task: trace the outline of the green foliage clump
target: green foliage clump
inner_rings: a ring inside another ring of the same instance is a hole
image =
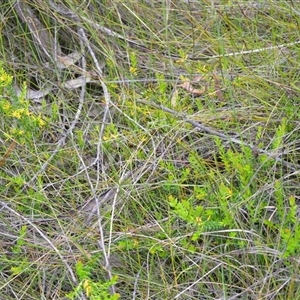
[[[72,292],[68,293],[67,298],[72,300],[77,298],[82,292],[91,300],[116,300],[120,298],[120,295],[116,293],[111,295],[109,288],[113,285],[117,283],[117,277],[113,277],[113,278],[104,282],[100,281],[95,282],[92,278],[92,274],[93,270],[96,266],[94,261],[91,260],[90,262],[85,264],[81,261],[76,262],[76,272],[80,281],[77,287]]]
[[[24,82],[20,95],[18,96],[15,91],[12,84],[13,77],[6,72],[3,67],[0,67],[0,112],[2,116],[3,127],[3,131],[2,133],[5,138],[13,140],[23,144],[30,141],[32,139],[33,135],[38,133],[40,129],[46,126],[46,122],[44,118],[40,115],[36,115],[30,111],[30,102],[26,98],[27,91],[27,87]]]

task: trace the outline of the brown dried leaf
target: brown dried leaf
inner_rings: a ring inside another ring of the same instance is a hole
[[[214,80],[215,90],[217,96],[219,100],[223,102],[224,100],[224,98],[220,84],[220,81],[216,74],[214,72],[213,76]]]
[[[192,82],[197,82],[204,81],[204,77],[201,75],[197,75],[193,78]]]
[[[178,87],[180,87],[184,89],[191,94],[198,96],[203,95],[206,91],[206,87],[204,87],[204,88],[200,90],[201,89],[195,89],[189,81],[186,81],[182,84],[178,85]]]

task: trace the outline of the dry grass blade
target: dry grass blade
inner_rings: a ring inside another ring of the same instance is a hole
[[[60,55],[61,51],[55,40],[51,36],[48,30],[40,21],[33,11],[31,7],[22,0],[18,0],[15,6],[16,11],[21,19],[25,22],[36,41],[43,51],[44,55],[44,59],[52,61],[57,54]]]
[[[32,222],[16,211],[8,206],[4,201],[1,201],[1,206],[7,211],[14,215],[18,218],[22,220],[35,230],[45,242],[47,242],[50,246],[58,255],[68,271],[69,272],[74,283],[78,283],[75,275],[72,269],[66,260],[61,254],[59,249],[54,245],[50,237],[48,237],[46,233],[45,233]]]

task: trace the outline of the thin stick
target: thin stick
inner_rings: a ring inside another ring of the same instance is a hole
[[[9,147],[6,151],[1,160],[0,161],[0,167],[4,165],[6,162],[8,158],[14,149],[16,145],[16,141],[12,141],[12,142]]]
[[[52,154],[45,163],[41,166],[40,170],[36,172],[36,173],[26,185],[27,186],[28,186],[33,182],[34,182],[39,175],[44,172],[52,160],[56,155],[59,151],[61,147],[65,144],[66,140],[69,135],[73,136],[73,130],[75,127],[79,119],[84,103],[84,99],[86,88],[86,77],[82,75],[82,82],[79,103],[74,119],[71,124],[69,129],[65,132],[58,142],[57,145]],[[83,55],[82,60],[83,70],[86,71],[86,61],[84,56]]]
[[[111,270],[110,262],[109,258],[110,254],[110,244],[106,250],[105,241],[104,229],[102,219],[99,208],[101,201],[96,193],[98,183],[100,182],[100,176],[99,172],[100,166],[100,153],[102,153],[102,140],[105,128],[106,121],[109,113],[109,109],[111,100],[109,92],[107,87],[103,79],[103,72],[96,56],[83,29],[80,27],[79,32],[94,62],[99,79],[103,90],[105,101],[104,113],[100,131],[99,136],[99,141],[97,145],[97,157],[95,161],[98,170],[97,175],[97,183],[96,187],[91,186],[92,196],[94,200],[96,210],[98,218],[98,227],[100,236],[99,245],[101,249],[104,257],[105,267],[108,274],[110,281],[113,277]],[[104,200],[107,196],[109,199],[113,197],[115,203],[119,188],[118,186],[116,190],[112,189],[108,191],[108,193],[104,195]],[[115,295],[115,288],[113,285],[111,288],[111,292]],[[113,219],[113,213],[112,216]]]

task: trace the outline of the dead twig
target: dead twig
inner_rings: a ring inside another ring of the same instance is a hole
[[[8,158],[14,149],[16,145],[16,141],[12,141],[12,142],[1,159],[0,160],[0,167],[2,167],[6,162]]]
[[[160,109],[164,111],[173,115],[173,116],[182,120],[185,122],[190,124],[204,132],[205,132],[213,136],[219,137],[223,140],[227,141],[250,148],[253,151],[257,153],[264,154],[278,162],[282,163],[283,165],[292,170],[295,171],[300,169],[300,165],[288,162],[280,158],[273,153],[259,148],[252,144],[241,141],[241,140],[222,133],[188,118],[185,114],[178,112],[169,108],[153,102],[142,100],[138,100],[137,102]]]

